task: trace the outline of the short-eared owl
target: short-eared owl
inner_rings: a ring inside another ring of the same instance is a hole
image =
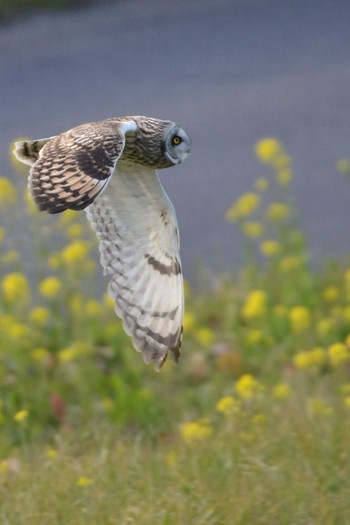
[[[143,353],[145,363],[153,362],[159,371],[170,349],[177,362],[180,354],[183,314],[183,287],[181,265],[179,255],[179,239],[177,222],[174,209],[159,181],[156,170],[179,164],[188,156],[191,143],[185,131],[173,122],[137,116],[110,119],[81,125],[53,137],[16,143],[14,154],[22,162],[30,165],[29,190],[39,209],[54,213],[62,212],[67,209],[85,210],[99,241],[100,260],[106,274],[110,276],[108,290],[115,303],[116,314],[122,319],[125,331],[131,336],[135,349]]]

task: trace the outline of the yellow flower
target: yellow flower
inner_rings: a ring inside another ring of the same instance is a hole
[[[262,331],[258,329],[252,329],[248,331],[246,335],[246,340],[249,345],[256,345],[260,343],[261,343],[264,338],[264,335]]]
[[[243,306],[241,313],[242,317],[246,320],[251,320],[260,317],[264,315],[266,311],[266,304],[267,300],[266,293],[262,290],[254,290],[249,293]]]
[[[28,416],[28,410],[20,410],[15,414],[13,419],[18,422],[21,422],[25,420]]]
[[[279,265],[281,271],[283,272],[287,272],[295,269],[299,267],[302,261],[302,259],[298,256],[287,256],[280,260]]]
[[[350,408],[350,396],[345,396],[344,400],[344,404],[346,408]]]
[[[249,237],[256,238],[260,237],[262,236],[264,231],[263,227],[261,223],[257,221],[246,221],[241,224],[241,229],[244,234]]]
[[[336,165],[338,171],[343,174],[349,174],[350,172],[350,162],[348,159],[342,158],[343,159],[339,159]]]
[[[103,308],[100,302],[96,300],[92,299],[87,301],[85,306],[86,312],[86,314],[90,317],[97,317],[103,314]]]
[[[233,222],[239,219],[247,217],[253,213],[259,206],[260,202],[260,196],[255,193],[246,193],[241,196],[226,212],[226,220]]]
[[[10,467],[9,462],[8,460],[3,460],[1,461],[0,462],[0,472],[1,474],[5,474],[9,471]]]
[[[328,302],[332,302],[336,301],[339,297],[340,293],[338,288],[335,286],[328,286],[323,290],[322,295],[323,299]]]
[[[273,222],[277,222],[285,219],[289,216],[290,212],[290,211],[289,207],[285,204],[281,202],[272,202],[266,211],[266,216],[269,220]]]
[[[42,362],[46,360],[49,357],[50,353],[44,348],[39,347],[34,349],[33,349],[31,353],[31,356],[34,361]]]
[[[306,307],[302,306],[296,306],[290,309],[289,315],[289,319],[291,327],[294,332],[299,333],[305,331],[310,325],[310,312]]]
[[[283,150],[281,143],[277,139],[273,138],[264,138],[257,142],[255,146],[255,153],[259,160],[263,162],[268,164],[274,162],[276,158],[282,154]]]
[[[69,302],[69,308],[72,314],[76,317],[77,317],[81,316],[84,310],[84,301],[81,293],[75,293],[71,298]]]
[[[278,254],[280,250],[280,246],[278,242],[273,240],[266,240],[261,243],[260,249],[262,254],[268,257],[270,257],[274,256]]]
[[[72,239],[77,238],[81,238],[83,234],[84,230],[83,226],[80,224],[74,223],[76,224],[72,224],[68,225],[66,232],[68,237]]]
[[[345,344],[341,343],[334,343],[328,347],[328,356],[330,364],[334,367],[336,367],[350,360],[350,354],[349,350]]]
[[[223,398],[219,399],[219,400],[216,405],[216,410],[226,416],[228,416],[239,411],[240,402],[232,396],[224,396]]]
[[[200,345],[206,346],[210,346],[214,341],[215,337],[214,333],[211,329],[203,327],[204,328],[198,328],[195,333],[195,337],[197,341]]]
[[[246,374],[238,378],[240,379],[236,382],[235,389],[238,396],[243,399],[250,399],[255,397],[263,391],[263,385],[259,382],[250,374]]]
[[[255,186],[256,190],[260,191],[264,191],[268,189],[269,185],[269,181],[264,177],[259,177],[261,178],[256,179],[254,186]]]
[[[63,212],[65,213],[60,214],[59,221],[60,226],[65,226],[69,224],[73,221],[78,217],[78,212],[74,210],[69,209],[65,211]]]
[[[30,311],[29,316],[29,320],[34,324],[41,327],[46,325],[48,322],[50,317],[50,313],[48,309],[44,307],[38,306],[39,307],[35,307]]]
[[[62,283],[61,283],[60,279],[54,276],[53,276],[43,279],[39,285],[39,291],[41,295],[49,299],[52,299],[57,297],[61,291],[62,287]]]
[[[327,357],[325,349],[322,347],[316,347],[311,350],[297,353],[294,357],[294,365],[299,369],[313,369],[318,368],[323,366],[326,362]]]
[[[15,187],[9,179],[5,177],[0,177],[0,206],[7,208],[17,203],[17,192]]]
[[[310,398],[307,403],[307,410],[313,415],[323,415],[327,416],[331,415],[333,411],[332,407],[327,404],[323,399],[314,397],[315,398]]]
[[[325,336],[329,334],[332,330],[333,328],[333,324],[330,318],[323,318],[318,321],[316,325],[316,333],[321,336]]]
[[[85,264],[90,249],[90,245],[87,241],[81,240],[75,240],[65,247],[62,252],[62,258],[64,262],[68,265]]]
[[[45,452],[46,457],[50,459],[53,459],[57,457],[58,453],[56,449],[51,448],[47,448]]]
[[[287,167],[279,170],[278,171],[276,175],[277,181],[280,186],[288,186],[293,178],[293,174],[291,170]]]
[[[293,391],[291,387],[286,383],[278,383],[280,384],[275,385],[272,390],[272,397],[277,400],[284,400],[290,398],[293,393]]]
[[[87,487],[93,484],[93,480],[92,479],[85,476],[80,476],[76,482],[77,486],[82,487]]]
[[[2,285],[3,294],[6,301],[11,302],[15,302],[19,304],[27,303],[30,298],[30,287],[26,277],[22,273],[14,272],[6,275],[3,280]]]
[[[196,442],[202,440],[211,436],[213,432],[213,428],[209,421],[205,419],[194,422],[188,422],[180,424],[180,434],[182,439],[187,443],[191,443]]]
[[[184,331],[189,331],[193,329],[196,323],[195,317],[192,312],[185,311],[184,318]]]
[[[74,343],[70,345],[70,346],[59,351],[57,355],[60,362],[62,363],[66,363],[70,362],[74,360],[80,355],[84,353],[84,349],[78,343]]]

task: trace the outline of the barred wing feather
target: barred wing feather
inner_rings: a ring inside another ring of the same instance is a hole
[[[105,273],[111,276],[109,284],[109,293],[115,302],[116,313],[123,321],[124,328],[131,337],[136,350],[142,352],[145,363],[154,362],[158,371],[167,357],[168,350],[172,351],[175,361],[179,359],[182,333],[183,311],[183,286],[181,266],[179,255],[179,240],[177,223],[174,209],[163,189],[155,171],[140,165],[130,165],[120,162],[114,175],[105,191],[85,211],[98,237],[101,262]]]

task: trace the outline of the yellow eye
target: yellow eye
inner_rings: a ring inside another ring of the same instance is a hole
[[[181,137],[180,137],[176,135],[175,135],[172,140],[172,143],[175,145],[179,145],[182,141]]]

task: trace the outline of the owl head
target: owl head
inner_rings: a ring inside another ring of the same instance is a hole
[[[191,146],[191,142],[187,134],[179,125],[173,122],[140,116],[136,117],[128,117],[137,123],[137,131],[126,134],[126,142],[123,156],[141,164],[154,166],[159,169],[170,167],[180,163],[188,157]]]

